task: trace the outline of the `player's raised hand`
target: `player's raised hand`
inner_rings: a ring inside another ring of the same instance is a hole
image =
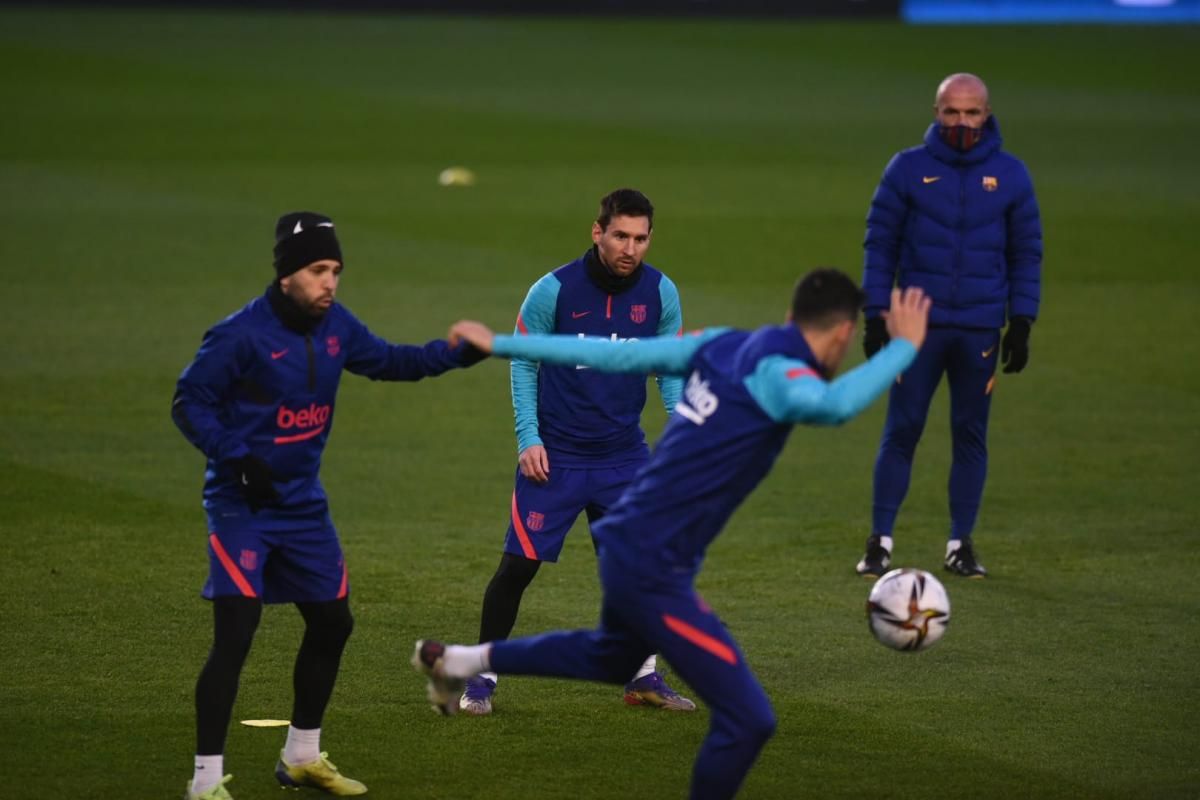
[[[922,345],[927,331],[928,317],[932,301],[919,287],[909,287],[902,291],[897,288],[892,291],[890,308],[886,315],[888,332],[892,339],[905,338],[918,348]]]
[[[494,336],[493,331],[482,323],[470,320],[460,320],[452,325],[447,336],[447,340],[452,347],[456,347],[464,341],[473,346],[480,351],[487,355],[491,355]]]

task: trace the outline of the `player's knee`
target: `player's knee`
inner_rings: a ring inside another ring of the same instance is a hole
[[[899,454],[906,458],[911,459],[915,453],[921,434],[921,429],[902,429],[898,430],[889,430],[884,438],[882,450]]]
[[[234,635],[230,632],[215,637],[209,656],[210,663],[223,670],[240,670],[247,659],[252,645],[253,635]]]
[[[247,598],[219,598],[214,601],[214,637],[212,651],[213,657],[223,662],[243,663],[249,652],[261,617],[261,603]]]
[[[509,591],[522,591],[531,583],[539,568],[541,562],[505,553],[493,579],[494,584]]]
[[[980,454],[986,452],[986,429],[973,420],[966,422],[956,422],[952,424],[952,439],[954,448],[966,454]]]
[[[744,741],[753,742],[760,745],[772,737],[777,727],[777,719],[772,709],[767,702],[760,703],[749,703],[740,708],[736,714],[735,718],[730,721],[730,726],[735,732],[736,737]]]
[[[342,613],[332,616],[325,624],[325,637],[333,644],[342,647],[353,633],[355,620],[347,605]]]
[[[331,602],[306,604],[299,607],[306,623],[305,637],[309,642],[327,649],[341,649],[349,638],[354,628],[354,619],[349,607],[348,599],[343,599]]]
[[[772,709],[768,707],[763,709],[752,717],[749,729],[750,733],[756,740],[764,742],[770,739],[774,734],[777,728],[777,718]]]

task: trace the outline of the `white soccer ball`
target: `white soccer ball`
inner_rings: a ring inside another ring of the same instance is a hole
[[[876,639],[888,647],[903,651],[917,651],[925,649],[937,642],[943,635],[950,619],[950,603],[944,586],[931,574],[920,569],[905,568],[893,570],[883,575],[872,587],[867,602],[867,617],[869,626]]]

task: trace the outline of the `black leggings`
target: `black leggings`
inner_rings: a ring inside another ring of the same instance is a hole
[[[221,597],[213,601],[214,636],[212,649],[196,683],[197,755],[222,754],[242,669],[262,615],[262,602],[259,598]],[[300,729],[319,728],[335,682],[342,652],[354,626],[347,598],[334,601],[296,604],[306,623],[305,633],[296,660],[293,678],[294,697],[291,724]]]
[[[502,557],[499,565],[485,592],[481,617],[479,642],[483,643],[507,639],[515,625],[522,596],[539,569],[541,562],[506,553]]]

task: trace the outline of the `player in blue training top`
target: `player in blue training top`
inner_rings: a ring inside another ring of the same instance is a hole
[[[866,577],[877,578],[890,568],[895,520],[908,489],[916,447],[922,435],[933,395],[944,373],[949,387],[953,459],[948,484],[950,521],[944,566],[949,572],[975,579],[986,575],[971,538],[981,503],[987,468],[987,429],[997,361],[1004,363],[1004,373],[1019,373],[1028,362],[1030,332],[1039,310],[1043,248],[1040,215],[1031,179],[1024,163],[1003,150],[999,127],[990,109],[987,86],[975,75],[960,73],[944,78],[935,95],[935,120],[927,129],[923,145],[898,153],[888,165],[872,200],[867,222],[863,285],[866,295],[865,353],[868,357],[887,342],[886,325],[879,315],[886,306],[892,287],[920,286],[932,300],[930,339],[910,371],[890,391],[887,416],[874,471],[872,529],[856,571]]]
[[[795,424],[837,425],[855,416],[887,388],[913,360],[925,336],[929,302],[920,290],[894,291],[887,323],[893,341],[862,366],[833,381],[851,341],[863,294],[845,274],[826,269],[811,272],[796,286],[788,323],[751,332],[716,329],[680,339],[661,339],[625,344],[560,337],[495,337],[480,323],[462,322],[452,327],[450,341],[464,339],[485,352],[610,370],[688,375],[684,395],[646,467],[596,528],[603,596],[599,628],[471,646],[448,646],[428,639],[417,643],[412,664],[429,677],[429,698],[440,712],[452,712],[463,680],[484,671],[620,682],[648,653],[661,652],[712,711],[710,729],[692,769],[692,798],[732,798],[777,723],[768,700],[732,636],[709,606],[695,592],[694,583],[707,548],[734,511],[767,474]]]
[[[645,374],[607,374],[575,364],[558,365],[514,357],[510,368],[519,460],[510,508],[510,520],[501,561],[484,594],[479,642],[505,640],[514,628],[522,596],[544,561],[556,562],[566,535],[582,511],[593,527],[614,503],[650,455],[639,420],[647,399]],[[514,332],[519,335],[555,333],[606,338],[618,342],[683,333],[679,293],[669,278],[642,260],[651,243],[654,208],[647,197],[634,189],[619,189],[602,198],[592,230],[593,247],[581,257],[546,274],[533,285],[521,307]],[[693,711],[696,705],[670,688],[656,668],[656,656],[651,653],[625,686],[625,701],[632,705],[645,704],[671,710]],[[470,680],[460,701],[461,709],[476,716],[491,713],[497,675],[489,672]],[[658,376],[657,383],[668,413],[680,399],[682,383],[678,378]]]
[[[287,739],[274,773],[283,787],[312,786],[340,796],[365,794],[365,785],[342,775],[320,750],[320,727],[352,626],[347,571],[317,470],[333,424],[336,393],[343,369],[378,380],[413,381],[477,362],[483,355],[466,346],[452,347],[442,339],[420,346],[387,344],[334,300],[344,262],[331,219],[311,212],[294,212],[278,219],[274,252],[277,278],[261,296],[207,331],[197,355],[178,380],[171,417],[191,443],[207,456],[203,503],[207,513],[209,576],[202,595],[212,601],[215,639],[195,690],[197,745],[194,774],[185,794],[189,800],[229,800],[222,755],[239,678],[265,603],[294,602],[307,625],[294,668],[294,702]]]

